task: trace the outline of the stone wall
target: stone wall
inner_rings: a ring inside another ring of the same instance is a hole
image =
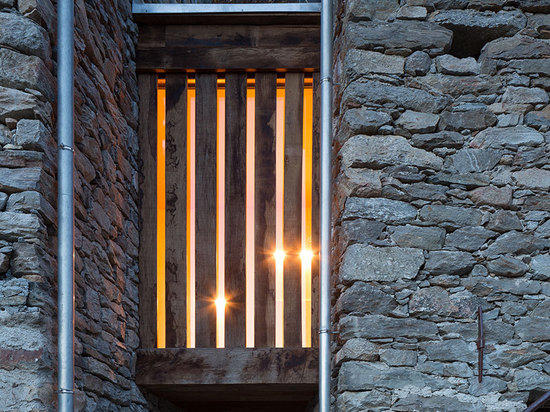
[[[546,0],[352,0],[339,2],[336,23],[335,96],[334,301],[334,322],[339,332],[335,340],[334,401],[337,411],[520,411],[542,391],[550,389],[550,368],[546,360],[550,351],[550,222],[549,107],[550,71],[550,3]],[[482,384],[478,383],[476,338],[478,306],[483,310],[486,343]]]
[[[0,0],[0,313],[0,411],[53,411],[56,386],[55,368],[56,350],[54,343],[56,324],[55,263],[54,259],[56,218],[55,150],[53,134],[55,121],[54,116],[55,81],[52,71],[54,67],[51,47],[55,18],[52,5],[45,1],[37,2],[30,0]]]
[[[76,313],[75,366],[76,384],[75,407],[83,411],[141,411],[170,410],[169,406],[141,393],[134,382],[135,350],[138,346],[137,287],[138,208],[137,183],[137,85],[134,60],[137,29],[131,18],[131,1],[77,0],[75,6],[75,245],[75,291]],[[56,403],[56,215],[55,68],[56,10],[50,0],[0,0],[0,172],[0,411],[54,411]]]

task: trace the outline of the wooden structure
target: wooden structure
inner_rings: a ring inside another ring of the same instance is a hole
[[[250,24],[245,15],[223,24],[170,24],[153,19],[141,24],[137,56],[140,105],[141,194],[140,283],[140,335],[142,349],[138,353],[136,381],[142,386],[176,403],[198,410],[280,410],[304,410],[317,391],[317,321],[318,265],[315,258],[312,262],[311,348],[302,348],[301,248],[302,244],[304,77],[313,83],[313,114],[318,112],[319,27],[317,18],[307,17],[289,24]],[[285,81],[284,153],[284,348],[275,348],[275,263],[276,115],[277,83]],[[246,274],[247,169],[247,92],[254,89],[254,332],[254,348],[247,348]],[[165,192],[165,301],[164,348],[158,348],[157,243],[158,192],[161,188]],[[225,96],[224,185],[224,224],[223,257],[219,253],[217,209],[219,205],[219,114],[217,107],[220,86]],[[318,115],[313,115],[312,163],[311,236],[312,249],[316,253],[318,241]],[[164,187],[158,188],[157,118],[156,101],[162,77],[166,94],[164,171],[166,176]],[[224,267],[224,295],[229,298],[225,309],[224,348],[216,348],[218,330],[215,297],[219,295],[217,273],[220,258]],[[192,302],[189,295],[189,198],[188,183],[194,185],[194,277]],[[194,94],[194,142],[189,141],[189,94]],[[194,324],[194,348],[190,348],[188,327]],[[189,176],[190,162],[194,164],[194,182]],[[194,147],[193,158],[189,157],[191,143]]]

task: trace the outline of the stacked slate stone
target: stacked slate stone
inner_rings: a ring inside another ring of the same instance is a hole
[[[130,1],[93,0],[76,0],[75,6],[75,190],[76,354],[76,409],[84,411],[154,411],[161,407],[157,401],[142,394],[134,383],[135,351],[138,346],[137,287],[138,214],[137,177],[137,86],[134,61],[137,30],[132,20]],[[0,0],[0,411],[54,411],[56,406],[56,221],[55,71],[56,11],[50,0]]]
[[[339,411],[520,411],[543,391],[550,390],[550,365],[547,360],[550,347],[550,182],[549,146],[550,136],[550,0],[353,0],[340,2],[336,24],[334,173],[336,177],[334,208],[334,323],[339,331],[335,339],[334,406]],[[478,383],[477,308],[483,309],[485,340],[483,382]]]
[[[55,80],[52,72],[54,65],[51,48],[51,35],[55,18],[51,13],[53,6],[47,2],[0,0],[0,411],[13,411],[50,410],[55,394],[55,363],[56,351],[53,338],[56,312],[54,259],[56,214],[54,208],[56,203],[54,127],[53,107],[55,96]]]

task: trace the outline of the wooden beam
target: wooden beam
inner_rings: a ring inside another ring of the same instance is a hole
[[[183,349],[143,349],[137,351],[137,361],[136,380],[137,384],[146,388],[156,388],[195,385],[309,385],[316,385],[318,381],[318,350],[313,348],[237,348],[227,349],[205,348],[185,348]]]
[[[320,55],[319,50],[300,47],[273,47],[269,48],[255,47],[242,48],[238,47],[226,48],[198,49],[168,47],[160,49],[142,49],[136,51],[137,70],[142,71],[167,70],[245,70],[249,69],[264,70],[274,70],[283,68],[289,70],[315,69],[319,68]]]
[[[186,303],[187,287],[186,246],[187,231],[186,227],[187,219],[187,123],[187,76],[183,73],[166,75],[166,141],[165,150],[166,158],[166,264],[165,268],[166,284],[166,347],[186,347]]]
[[[252,69],[271,70],[283,68],[289,70],[298,70],[306,68],[318,69],[320,64],[320,32],[318,26],[266,25],[206,25],[202,26],[190,25],[161,25],[140,25],[140,37],[137,49],[137,69],[142,71],[159,70],[215,70],[219,69],[234,70]]]
[[[226,116],[225,145],[226,150],[225,157],[225,291],[227,303],[225,311],[225,348],[245,347],[246,329],[246,185],[246,115],[247,93],[247,78],[246,73],[226,75],[225,94],[226,98],[225,111]]]
[[[284,190],[284,250],[286,254],[284,262],[284,347],[302,347],[301,314],[301,285],[301,262],[300,253],[302,246],[302,178],[303,124],[303,103],[304,77],[303,73],[287,73],[285,77],[285,101]]]
[[[140,317],[139,330],[141,348],[153,348],[157,346],[157,230],[157,198],[156,193],[157,183],[157,76],[153,74],[139,74],[138,79],[140,102],[140,119],[139,130],[140,158],[142,162],[140,178],[141,206],[141,222],[139,256],[139,276],[140,280],[139,287],[139,313]]]
[[[276,220],[276,201],[275,197],[276,177],[276,73],[257,73],[255,79],[255,212],[255,347],[273,347],[275,343],[275,262],[274,255],[276,244],[275,224]]]
[[[320,299],[319,254],[320,250],[319,235],[320,205],[320,105],[321,98],[320,73],[313,73],[313,115],[312,138],[312,210],[311,214],[312,220],[312,251],[314,255],[312,262],[312,321],[312,347],[318,347],[319,343],[319,297]]]
[[[196,256],[195,266],[196,286],[196,347],[216,347],[216,310],[214,302],[216,298],[216,231],[217,135],[217,78],[215,74],[197,73],[196,78],[196,186],[196,244],[195,248]]]
[[[304,26],[274,25],[270,26],[250,25],[203,25],[199,27],[195,25],[145,25],[140,28],[140,35],[138,50],[144,50],[159,47],[168,47],[193,49],[210,48],[245,47],[304,47],[319,48],[320,36],[319,27],[311,26]]]

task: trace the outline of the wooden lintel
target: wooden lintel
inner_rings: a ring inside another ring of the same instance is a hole
[[[263,70],[288,69],[302,70],[306,68],[318,69],[320,62],[320,31],[318,25],[303,26],[281,25],[249,25],[209,24],[204,26],[190,25],[140,25],[140,37],[137,49],[136,63],[138,71],[220,70],[243,70],[250,69]]]
[[[292,392],[301,389],[315,389],[318,381],[318,348],[236,348],[226,349],[208,348],[184,349],[142,349],[137,351],[137,360],[136,381],[138,385],[148,389],[165,390],[176,389],[180,391],[199,387],[212,389],[244,387],[269,389],[270,386]]]

